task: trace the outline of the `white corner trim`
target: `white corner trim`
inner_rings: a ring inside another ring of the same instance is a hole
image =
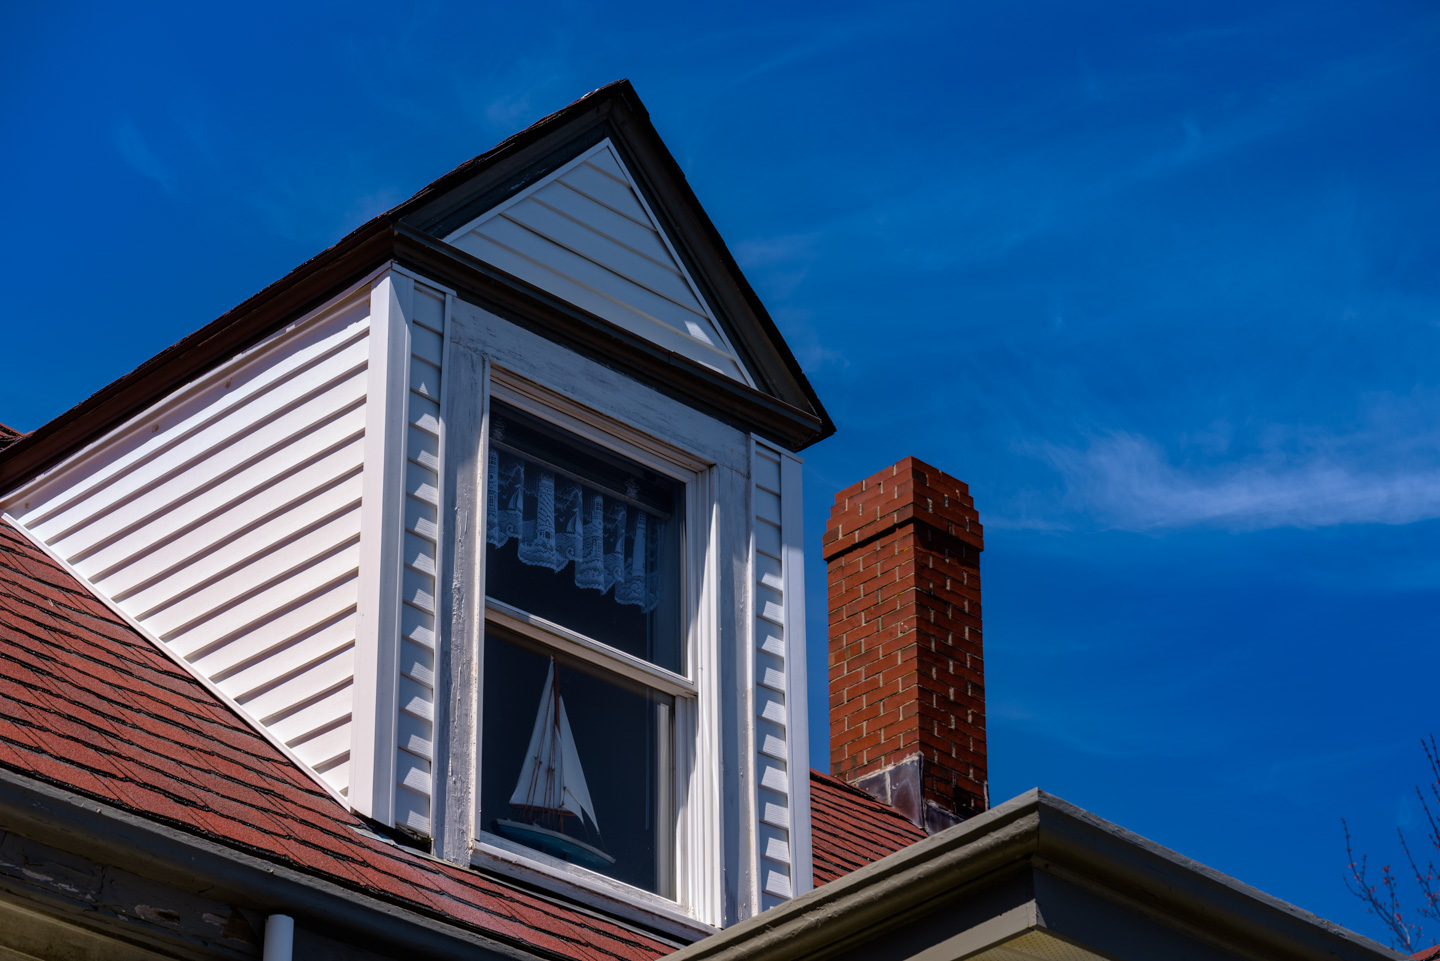
[[[693,711],[693,740],[687,745],[676,738],[676,762],[680,772],[690,769],[691,777],[676,785],[678,822],[676,894],[696,917],[710,924],[723,924],[724,906],[723,863],[724,778],[721,765],[722,712],[720,702],[720,613],[718,607],[721,524],[717,501],[716,466],[698,474],[687,490],[687,587],[690,600],[690,668],[697,690],[696,698],[676,701],[676,730],[685,711]]]
[[[442,447],[442,459],[439,554],[445,574],[437,579],[435,723],[432,799],[432,833],[437,855],[453,863],[468,865],[473,851],[478,813],[480,686],[484,623],[483,574],[487,490],[484,434],[488,395],[488,358],[455,343],[451,338],[454,295],[447,295],[446,351],[442,379],[441,427],[447,444],[457,445],[453,451]],[[469,398],[452,383],[457,376],[479,384],[479,402],[461,403]]]
[[[791,880],[794,897],[813,889],[813,858],[809,766],[807,671],[804,597],[803,496],[801,460],[780,450],[782,477],[782,527],[784,539],[784,560],[786,647],[787,764],[790,793],[790,834]]]
[[[411,278],[386,272],[372,286],[361,531],[349,797],[352,809],[387,826],[394,823],[398,690],[398,651],[400,624],[406,414],[410,355],[408,315],[413,286]]]
[[[6,511],[0,517],[63,569],[129,627],[144,638],[238,716],[249,727],[273,746],[347,811],[350,805],[346,798],[306,764],[283,742],[223,691],[117,605],[70,564],[52,551],[49,546],[37,537]]]

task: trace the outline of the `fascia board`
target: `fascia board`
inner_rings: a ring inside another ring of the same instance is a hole
[[[1023,868],[1037,849],[1039,834],[1039,792],[1031,792],[774,908],[746,920],[669,957],[675,961],[739,961],[746,958],[778,961],[831,955],[907,923],[937,899],[944,899],[978,882],[1003,877]]]
[[[254,345],[286,323],[329,300],[391,260],[455,288],[466,299],[565,344],[622,367],[676,397],[696,404],[730,423],[796,451],[834,432],[829,422],[772,396],[734,381],[569,304],[412,227],[392,223],[385,215],[367,223],[336,245],[45,424],[0,450],[0,496],[12,490],[217,364]]]
[[[818,440],[835,433],[835,426],[783,337],[690,185],[680,167],[644,112],[617,109],[612,118],[615,145],[644,192],[651,196],[653,211],[684,257],[694,266],[692,272],[715,310],[724,315],[735,329],[734,345],[742,362],[776,394],[794,407],[809,407],[822,424]],[[769,351],[754,349],[756,344],[764,345]],[[719,287],[712,281],[725,280]]]
[[[965,896],[977,896],[1024,871],[1052,874],[1153,920],[1213,944],[1239,947],[1248,956],[1282,959],[1325,957],[1341,961],[1401,961],[1402,955],[1122,829],[1060,799],[1034,790],[672,955],[675,961],[737,961],[742,958],[772,961],[833,956],[894,931]],[[1044,904],[1037,901],[1035,927],[1044,927]]]
[[[468,961],[531,961],[538,958],[559,958],[551,953],[509,944],[276,864],[5,769],[0,769],[0,822],[6,830],[61,849],[82,851],[91,860],[122,865],[129,871],[188,890],[204,890],[205,896],[270,913],[283,913],[332,936],[343,931],[347,939],[404,957],[419,956]]]
[[[454,289],[460,298],[570,348],[584,352],[610,366],[618,366],[675,397],[697,405],[745,431],[752,431],[790,450],[798,450],[825,437],[825,422],[815,415],[709,369],[572,304],[420,230],[402,223],[395,226],[395,262]]]
[[[1405,958],[1382,945],[1120,827],[1063,800],[1040,793],[1042,812],[1037,860],[1040,869],[1126,904],[1171,926],[1187,928],[1199,937],[1244,948],[1266,957],[1298,959],[1320,957],[1358,961]]]
[[[547,117],[438,180],[392,211],[392,217],[429,235],[444,238],[484,210],[499,205],[608,137],[707,301],[733,331],[732,343],[740,362],[784,403],[808,414],[819,424],[809,444],[834,434],[834,424],[794,356],[675,161],[628,81],[618,81]]]

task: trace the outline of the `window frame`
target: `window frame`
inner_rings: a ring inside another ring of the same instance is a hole
[[[716,929],[721,922],[720,883],[719,699],[715,681],[719,673],[717,592],[715,588],[718,549],[715,465],[667,441],[647,434],[491,363],[483,386],[479,465],[488,464],[492,401],[498,401],[682,483],[684,490],[684,529],[681,552],[682,565],[684,674],[672,671],[588,637],[571,627],[557,624],[485,595],[485,490],[480,491],[474,560],[482,600],[478,607],[477,695],[483,697],[486,632],[491,624],[673,697],[674,833],[672,899],[552,857],[481,830],[480,787],[483,742],[483,703],[474,714],[471,865],[568,894],[592,906],[693,935]]]

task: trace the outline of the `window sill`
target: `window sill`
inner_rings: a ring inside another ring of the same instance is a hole
[[[481,833],[472,852],[472,866],[533,885],[538,888],[565,896],[593,909],[642,926],[685,943],[689,943],[715,933],[720,929],[690,917],[678,903],[653,893],[618,882],[592,871],[551,858],[487,833]]]

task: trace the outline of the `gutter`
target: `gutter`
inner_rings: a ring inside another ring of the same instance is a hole
[[[1035,788],[1023,795],[671,955],[671,961],[785,961],[828,957],[898,933],[920,918],[952,910],[959,901],[991,891],[1020,874],[1047,875],[1098,896],[1142,918],[1244,957],[1346,961],[1401,961],[1405,956],[1167,849]],[[1065,939],[1066,930],[1045,927],[1043,896],[1035,895],[1035,909],[1021,929],[1042,929]]]
[[[319,934],[343,939],[400,957],[422,957],[460,961],[573,961],[570,957],[489,936],[422,912],[343,888],[335,883],[280,865],[5,769],[0,769],[0,822],[6,830],[61,849],[80,853],[97,862],[121,865],[126,870],[185,891],[203,890],[205,897],[294,919]],[[285,925],[281,922],[275,933],[278,939]]]

